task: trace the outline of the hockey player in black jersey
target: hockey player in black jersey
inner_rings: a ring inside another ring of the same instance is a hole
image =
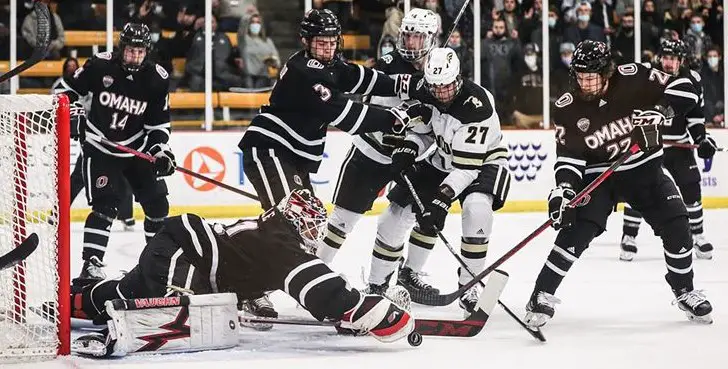
[[[87,118],[83,113],[83,109],[75,109],[71,120],[78,130],[83,144],[83,172],[87,198],[92,210],[86,219],[83,244],[83,254],[84,264],[80,275],[76,282],[82,283],[87,280],[106,278],[101,268],[108,241],[111,224],[117,216],[121,193],[120,189],[125,178],[145,213],[144,229],[146,238],[151,238],[161,227],[169,209],[166,184],[160,177],[172,174],[176,166],[174,156],[168,144],[170,129],[170,118],[168,92],[169,86],[168,74],[162,67],[148,60],[146,56],[150,46],[150,32],[146,25],[129,23],[121,31],[118,48],[112,53],[99,53],[90,59],[70,77],[65,77],[58,92],[66,93],[74,105],[80,104],[78,97],[93,93],[93,98]],[[101,140],[108,140],[154,156],[157,160],[154,164],[104,144]]]
[[[683,65],[687,54],[687,49],[682,41],[666,40],[661,41],[659,56],[659,65],[655,67],[668,74],[673,76],[690,79],[698,92],[699,100],[698,104],[685,115],[677,115],[673,118],[666,121],[662,128],[663,140],[681,143],[694,143],[700,145],[697,151],[698,157],[704,159],[712,158],[716,151],[716,141],[706,132],[704,115],[702,111],[703,103],[700,75]],[[711,259],[713,247],[705,238],[703,234],[703,212],[701,198],[701,176],[692,150],[668,146],[664,148],[664,166],[671,175],[678,187],[687,209],[695,254],[700,259]],[[620,260],[631,261],[637,251],[636,238],[642,218],[640,213],[626,205],[624,215],[623,233],[621,244]]]
[[[571,66],[573,92],[564,94],[554,103],[553,118],[556,126],[557,156],[554,169],[556,186],[550,193],[548,200],[549,215],[555,229],[559,230],[554,247],[539,275],[527,306],[526,323],[535,327],[543,326],[554,314],[554,305],[559,302],[554,293],[573,264],[583,253],[594,238],[605,230],[606,220],[617,202],[624,201],[640,212],[663,242],[667,273],[665,277],[675,296],[677,305],[692,321],[711,322],[711,305],[702,293],[693,287],[692,244],[686,208],[675,185],[662,170],[663,152],[658,125],[645,123],[652,118],[665,122],[665,113],[673,109],[676,116],[687,114],[700,100],[689,78],[671,76],[659,70],[632,63],[615,67],[606,43],[585,40],[576,47]],[[585,202],[574,208],[566,206],[578,191],[606,169],[635,143],[641,148],[590,194]]]
[[[269,105],[263,106],[260,114],[253,118],[239,145],[243,153],[244,171],[259,196],[263,209],[269,209],[294,188],[307,188],[313,190],[310,180],[310,173],[317,171],[321,163],[327,130],[330,125],[351,134],[380,131],[390,132],[403,130],[408,124],[413,124],[423,119],[427,122],[430,109],[422,104],[412,106],[383,109],[355,102],[344,94],[354,94],[407,97],[411,81],[410,75],[401,75],[391,78],[384,74],[362,66],[346,63],[340,58],[341,28],[337,19],[331,11],[314,9],[306,13],[301,23],[300,36],[305,48],[291,56],[280,72],[280,76],[271,93]],[[250,307],[252,312],[275,317],[271,303],[264,298],[255,300]]]
[[[327,220],[326,210],[321,202],[306,189],[294,189],[280,203],[256,218],[242,219],[230,225],[210,223],[192,213],[167,218],[161,231],[147,243],[139,258],[138,265],[118,280],[105,280],[85,287],[82,292],[72,295],[73,317],[90,319],[102,325],[110,320],[108,335],[97,333],[80,338],[74,344],[74,351],[97,356],[116,355],[149,351],[163,352],[204,350],[238,345],[238,336],[229,337],[225,334],[237,326],[236,298],[231,299],[225,304],[215,303],[215,297],[222,293],[234,293],[242,300],[258,297],[263,291],[283,290],[319,320],[327,319],[339,322],[340,327],[368,333],[381,341],[390,342],[406,336],[414,330],[415,322],[407,310],[383,296],[363,294],[347,285],[346,281],[311,253],[324,234]],[[208,302],[185,310],[175,306],[171,315],[163,309],[180,294]],[[158,308],[139,311],[124,310],[109,301],[122,298],[138,308],[141,302],[155,303]],[[169,332],[178,327],[179,335],[160,336],[160,327]],[[168,338],[154,346],[153,337]],[[169,321],[180,322],[177,326]]]
[[[335,206],[329,222],[327,235],[317,249],[317,255],[327,263],[331,263],[348,235],[364,213],[371,208],[379,193],[394,177],[390,167],[393,141],[401,140],[404,136],[377,132],[371,132],[355,136],[353,140],[353,145],[342,165],[333,200]],[[403,17],[397,44],[397,49],[385,55],[377,61],[373,68],[393,77],[399,74],[413,74],[423,70],[428,53],[436,45],[439,19],[435,13],[427,9],[414,8]],[[426,293],[436,294],[440,292],[426,283],[420,275],[407,265],[399,271],[398,281],[410,290],[419,289]],[[431,234],[424,235],[416,226],[410,237],[410,251],[414,247],[432,248],[435,236]],[[394,107],[399,105],[403,102],[397,97],[372,96],[369,101],[375,105]]]

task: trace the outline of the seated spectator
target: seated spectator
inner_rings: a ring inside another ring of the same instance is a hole
[[[542,110],[543,104],[542,100],[543,92],[542,65],[540,61],[538,47],[534,44],[527,44],[524,48],[523,67],[519,68],[514,88],[514,103],[513,122],[517,127],[527,129],[540,127],[543,120],[543,115]]]
[[[212,73],[213,79],[212,83],[214,91],[226,91],[231,87],[239,87],[243,84],[240,75],[234,68],[232,64],[232,54],[233,48],[230,40],[224,32],[217,31],[217,24],[214,16],[212,19],[212,65],[213,69]],[[200,29],[196,32],[191,46],[187,54],[187,58],[185,66],[185,75],[190,91],[204,91],[205,81],[205,54],[204,27],[200,27]],[[196,21],[204,24],[204,18],[200,18]]]
[[[46,58],[49,59],[57,60],[61,57],[60,52],[63,48],[65,44],[64,28],[60,17],[51,8],[50,29],[50,43],[47,50]],[[22,24],[22,34],[23,38],[30,48],[34,49],[37,45],[37,38],[38,20],[35,12],[30,12],[25,18]],[[47,5],[50,3],[50,0],[41,0],[41,2]]]
[[[687,47],[688,47],[689,53],[688,60],[702,60],[706,55],[708,50],[713,44],[709,35],[703,31],[705,23],[703,19],[700,15],[696,14],[690,17],[690,26],[683,36]]]
[[[272,76],[276,76],[277,72],[280,67],[280,59],[279,54],[271,38],[267,37],[262,17],[258,14],[254,14],[248,19],[240,22],[240,27],[238,31],[238,40],[244,40],[242,46],[238,45],[239,50],[242,61],[242,68],[246,82],[245,87],[256,88],[267,87],[272,86],[273,82]]]
[[[606,42],[606,39],[603,28],[590,22],[592,11],[591,5],[587,2],[581,2],[578,7],[576,12],[577,16],[577,20],[576,24],[566,28],[564,35],[564,41],[573,43],[575,45],[584,40],[592,40]]]
[[[462,77],[465,79],[471,79],[471,74],[473,61],[467,46],[464,41],[463,41],[459,30],[455,29],[449,39],[448,38],[447,46],[455,51],[461,63],[460,69]]]
[[[705,64],[701,70],[701,80],[703,88],[704,100],[705,104],[703,109],[706,119],[706,125],[716,127],[725,127],[725,106],[724,85],[725,77],[720,50],[716,47],[712,47],[707,52],[707,56],[705,60]]]

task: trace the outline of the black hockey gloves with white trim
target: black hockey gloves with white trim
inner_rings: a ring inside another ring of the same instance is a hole
[[[79,100],[77,100],[70,104],[69,114],[70,122],[70,138],[75,140],[79,140],[82,136],[82,132],[84,131],[86,124],[86,113],[85,109]]]
[[[399,145],[393,149],[391,158],[392,162],[390,169],[396,180],[398,181],[401,175],[405,174],[414,164],[418,153],[418,148],[417,144],[411,141],[403,140]]]
[[[634,110],[632,117],[633,130],[632,133],[632,141],[637,144],[643,152],[653,151],[662,148],[662,137],[659,128],[660,125],[664,124],[666,117],[664,112],[668,112],[665,108],[657,105],[654,109],[638,110]]]
[[[402,133],[408,128],[412,127],[418,124],[428,124],[432,117],[432,108],[417,101],[412,100],[404,102],[397,106],[388,109],[396,118],[395,124],[391,130],[395,133]]]
[[[417,213],[417,221],[421,229],[424,230],[434,229],[436,231],[442,231],[450,207],[454,199],[454,191],[449,185],[441,185],[438,189],[430,203],[424,205],[425,208],[423,213]]]
[[[710,134],[706,134],[702,140],[698,143],[699,145],[697,149],[697,154],[699,158],[706,159],[712,158],[717,150],[717,144],[713,138]]]
[[[569,184],[562,184],[551,190],[548,199],[548,205],[549,217],[552,222],[551,226],[555,229],[567,228],[572,225],[575,219],[575,208],[566,205],[577,196],[575,192]]]
[[[174,173],[177,166],[175,161],[175,157],[169,145],[165,143],[159,143],[152,146],[147,152],[147,153],[155,158],[154,166],[156,167],[157,175],[162,177],[170,175]]]

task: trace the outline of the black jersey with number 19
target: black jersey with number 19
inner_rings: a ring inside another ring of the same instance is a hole
[[[656,69],[651,69],[639,64],[632,63],[618,66],[613,76],[609,79],[606,93],[599,98],[586,101],[570,93],[565,93],[554,103],[553,118],[556,127],[557,157],[554,169],[557,184],[568,183],[577,188],[581,186],[583,176],[603,172],[623,153],[631,146],[632,116],[634,109],[650,109],[659,104],[672,106],[676,116],[684,115],[697,104],[699,97],[690,79],[683,77],[673,77]],[[644,153],[638,152],[616,170],[625,171],[653,161],[661,161],[663,153],[661,149],[655,152]]]

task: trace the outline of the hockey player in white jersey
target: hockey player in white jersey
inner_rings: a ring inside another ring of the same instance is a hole
[[[501,142],[502,134],[492,94],[480,86],[460,77],[460,63],[455,52],[449,48],[436,48],[431,51],[425,69],[424,83],[417,87],[426,89],[433,99],[425,102],[434,104],[433,116],[429,124],[416,126],[408,131],[404,141],[393,150],[392,169],[412,182],[425,207],[424,213],[418,210],[408,187],[399,180],[388,196],[390,205],[379,219],[373,259],[369,278],[370,290],[377,290],[376,286],[387,286],[389,276],[396,268],[403,251],[403,239],[416,219],[420,229],[434,235],[442,229],[452,201],[459,200],[463,210],[462,221],[461,256],[468,267],[476,274],[483,270],[493,221],[493,212],[504,205],[511,180],[506,164],[507,150]],[[404,266],[420,273],[431,249],[421,248],[411,249]],[[479,295],[477,284],[460,298],[460,306],[468,313],[472,312]],[[465,284],[473,278],[467,271],[458,270],[460,286]],[[434,143],[435,149],[422,161],[415,163],[416,158],[427,151]],[[427,297],[410,290],[413,302]]]
[[[379,193],[393,178],[394,173],[390,170],[393,141],[399,141],[404,137],[380,132],[372,132],[353,137],[353,145],[342,165],[333,200],[335,206],[330,218],[326,238],[320,243],[316,255],[326,262],[331,263],[348,235],[365,212],[371,208]],[[423,70],[428,53],[435,46],[438,29],[438,16],[430,10],[414,8],[403,17],[397,44],[397,50],[384,55],[377,62],[374,68],[389,75],[404,74],[413,74]],[[399,275],[399,282],[407,287],[425,290],[431,293],[440,293],[409,268],[401,268]],[[424,245],[431,250],[436,235],[415,228],[410,237],[410,248]],[[372,96],[369,103],[389,107],[400,105],[402,101],[397,97],[388,97]],[[432,240],[424,243],[420,240]]]

